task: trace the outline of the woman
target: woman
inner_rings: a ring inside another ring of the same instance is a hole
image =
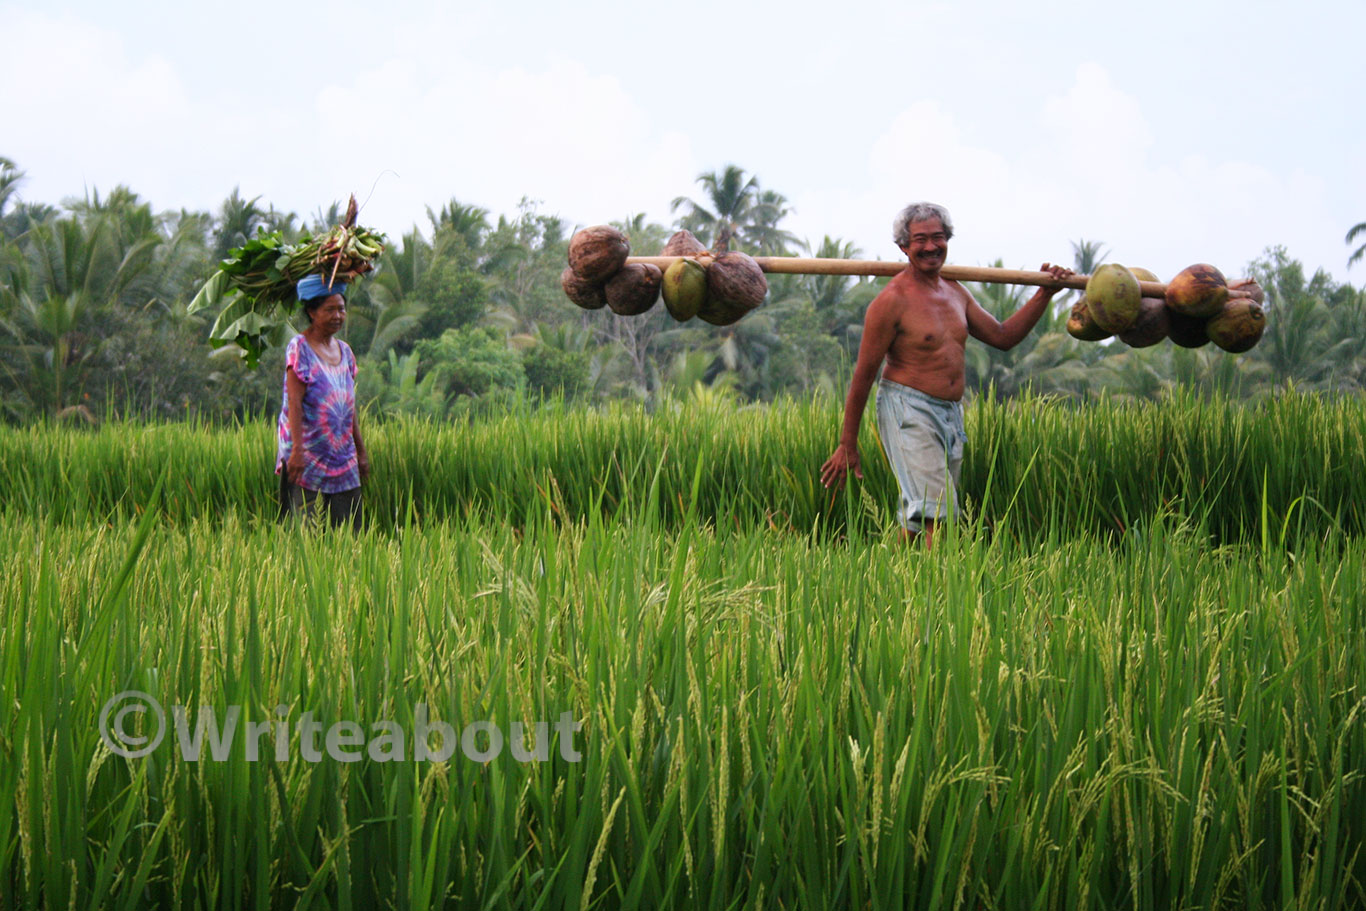
[[[300,515],[310,524],[319,512],[326,511],[331,524],[359,528],[361,500],[360,485],[369,475],[368,457],[357,423],[354,392],[355,358],[348,344],[334,337],[344,325],[346,313],[345,284],[328,285],[321,275],[309,275],[297,284],[297,293],[308,319],[308,327],[289,342],[286,352],[283,401],[278,423],[277,473],[280,477],[281,514]]]

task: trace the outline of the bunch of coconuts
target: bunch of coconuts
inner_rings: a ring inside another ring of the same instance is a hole
[[[1166,337],[1180,347],[1197,348],[1211,342],[1228,353],[1246,352],[1258,343],[1266,326],[1262,291],[1252,280],[1240,280],[1231,287],[1217,267],[1206,264],[1191,265],[1167,284],[1165,298],[1144,297],[1139,282],[1159,282],[1156,276],[1147,270],[1107,263],[1097,268],[1087,283],[1084,296],[1074,305],[1066,327],[1073,338],[1096,342],[1114,335],[1130,347],[1141,348],[1155,345]]]
[[[661,257],[679,257],[664,270],[649,262],[627,263],[630,252],[628,237],[610,226],[595,226],[580,230],[571,239],[568,254],[569,266],[562,272],[561,283],[567,298],[586,310],[606,307],[625,317],[649,312],[661,295],[671,316],[681,323],[696,317],[716,326],[730,325],[761,305],[767,292],[766,276],[753,258],[739,251],[710,252],[686,229],[673,234],[661,252]]]

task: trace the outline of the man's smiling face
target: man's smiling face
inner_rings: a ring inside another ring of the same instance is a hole
[[[913,222],[908,226],[909,244],[902,248],[915,266],[928,271],[937,271],[944,263],[947,252],[948,237],[938,217],[925,220]]]

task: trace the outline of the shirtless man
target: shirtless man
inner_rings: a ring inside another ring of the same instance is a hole
[[[940,277],[953,227],[946,209],[932,203],[915,203],[903,209],[894,222],[893,238],[910,262],[868,306],[858,359],[850,385],[838,448],[820,469],[825,487],[842,486],[849,469],[862,480],[857,438],[868,394],[885,358],[876,405],[882,445],[901,488],[898,516],[908,539],[924,531],[926,546],[931,545],[935,520],[951,518],[958,512],[957,487],[965,439],[961,401],[965,383],[965,346],[968,335],[1004,351],[1021,342],[1041,318],[1057,290],[1042,288],[1003,324],[983,309],[959,283]],[[1045,263],[1041,268],[1060,279],[1073,275],[1070,269]]]

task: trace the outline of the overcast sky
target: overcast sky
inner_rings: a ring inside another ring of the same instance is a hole
[[[1366,284],[1366,262],[1347,271],[1345,232],[1366,217],[1366,53],[1366,2],[1048,2],[752,2],[665,4],[467,2],[125,3],[0,1],[0,152],[28,174],[20,196],[47,203],[124,183],[160,209],[214,210],[231,189],[307,216],[352,191],[368,201],[361,222],[396,235],[451,198],[511,215],[524,195],[575,224],[597,224],[639,213],[669,224],[671,198],[698,194],[696,175],[735,163],[790,199],[789,229],[816,244],[827,234],[855,242],[867,258],[896,258],[889,221],[904,203],[923,198],[947,205],[957,223],[952,262],[1034,268],[1043,260],[1071,262],[1073,240],[1103,241],[1111,260],[1151,269],[1165,279],[1194,261],[1213,262],[1232,276],[1271,244],[1354,285]]]

